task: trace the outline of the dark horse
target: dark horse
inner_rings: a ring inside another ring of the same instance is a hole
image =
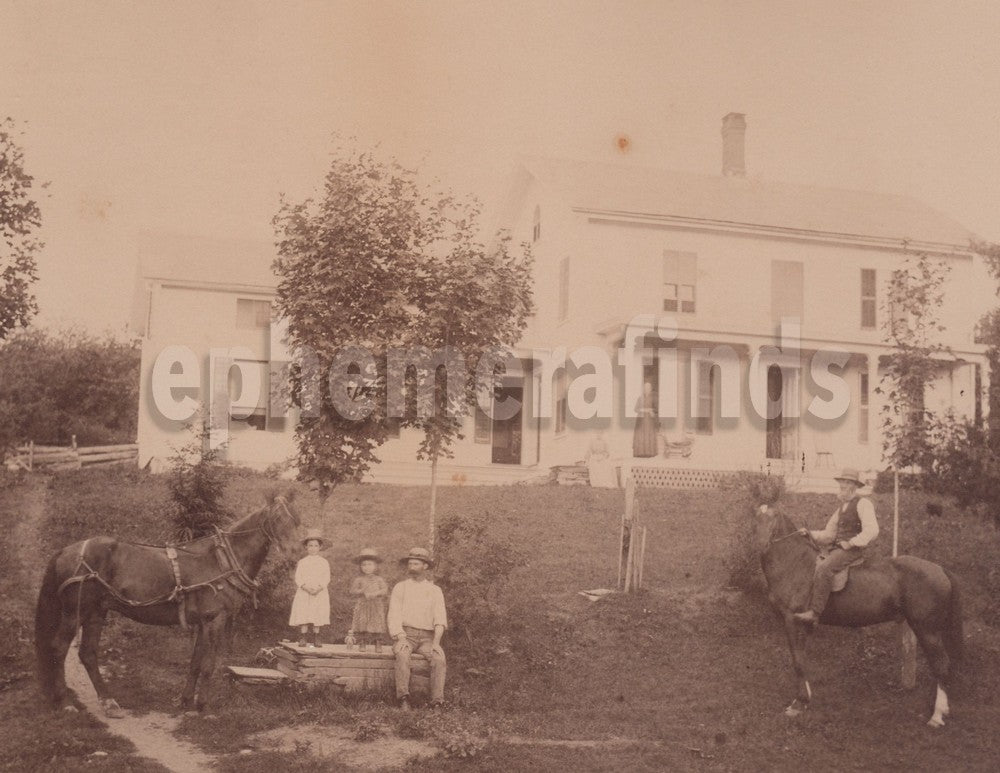
[[[98,666],[99,639],[109,609],[143,624],[192,626],[196,635],[189,675],[181,697],[182,708],[204,708],[218,650],[233,616],[258,587],[256,579],[272,543],[285,543],[301,522],[288,499],[273,495],[265,507],[237,521],[226,530],[172,547],[130,543],[107,537],[94,537],[65,547],[50,560],[44,576],[36,608],[35,635],[38,674],[42,691],[55,707],[72,705],[65,681],[65,658],[79,627],[83,629],[78,653],[106,713],[111,717],[123,715],[116,701],[109,696]]]
[[[905,620],[913,631],[927,658],[937,682],[937,691],[933,714],[928,724],[937,727],[942,725],[949,710],[947,694],[953,667],[961,657],[963,634],[958,588],[955,578],[938,564],[913,556],[902,556],[891,559],[872,559],[851,570],[846,588],[832,595],[820,619],[820,623],[849,627],[860,627],[884,622]],[[805,638],[812,626],[794,620],[793,613],[805,609],[808,603],[818,549],[809,537],[801,534],[789,518],[773,507],[762,505],[756,512],[756,535],[771,602],[782,615],[798,682],[798,695],[785,711],[791,716],[809,706],[811,689],[805,673]]]

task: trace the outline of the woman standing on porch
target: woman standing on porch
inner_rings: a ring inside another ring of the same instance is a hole
[[[636,409],[637,415],[633,439],[633,457],[654,457],[657,452],[657,439],[660,431],[658,415],[658,409],[652,384],[648,381],[643,384],[643,394],[637,402]]]

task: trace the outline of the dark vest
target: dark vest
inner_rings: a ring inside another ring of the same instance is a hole
[[[848,540],[860,533],[862,526],[857,507],[860,497],[856,496],[842,505],[838,521],[836,541]]]

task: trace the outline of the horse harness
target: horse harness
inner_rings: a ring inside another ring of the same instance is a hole
[[[135,608],[177,602],[178,606],[179,622],[184,629],[188,629],[187,612],[188,597],[192,592],[208,587],[216,594],[225,589],[227,584],[243,596],[250,596],[256,609],[259,583],[245,571],[233,549],[229,537],[242,532],[225,532],[217,527],[214,534],[196,539],[183,544],[188,545],[208,539],[214,542],[214,552],[221,572],[210,579],[186,585],[183,581],[178,560],[177,546],[145,545],[149,547],[162,548],[173,572],[174,586],[168,593],[152,599],[141,601],[127,598],[109,583],[86,562],[85,554],[90,539],[83,541],[79,552],[78,563],[73,575],[62,583],[58,589],[57,595],[71,585],[79,583],[81,595],[84,581],[95,579],[115,600],[124,605]],[[264,525],[255,528],[263,531],[268,540],[276,540],[275,536],[267,527],[270,521],[265,521]],[[286,505],[281,501],[285,514],[290,516]],[[82,568],[85,572],[79,573]]]

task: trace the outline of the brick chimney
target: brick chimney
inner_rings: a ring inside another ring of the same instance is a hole
[[[723,156],[723,167],[722,172],[724,176],[733,176],[746,177],[745,160],[745,136],[746,124],[745,115],[741,113],[728,113],[722,120]]]

